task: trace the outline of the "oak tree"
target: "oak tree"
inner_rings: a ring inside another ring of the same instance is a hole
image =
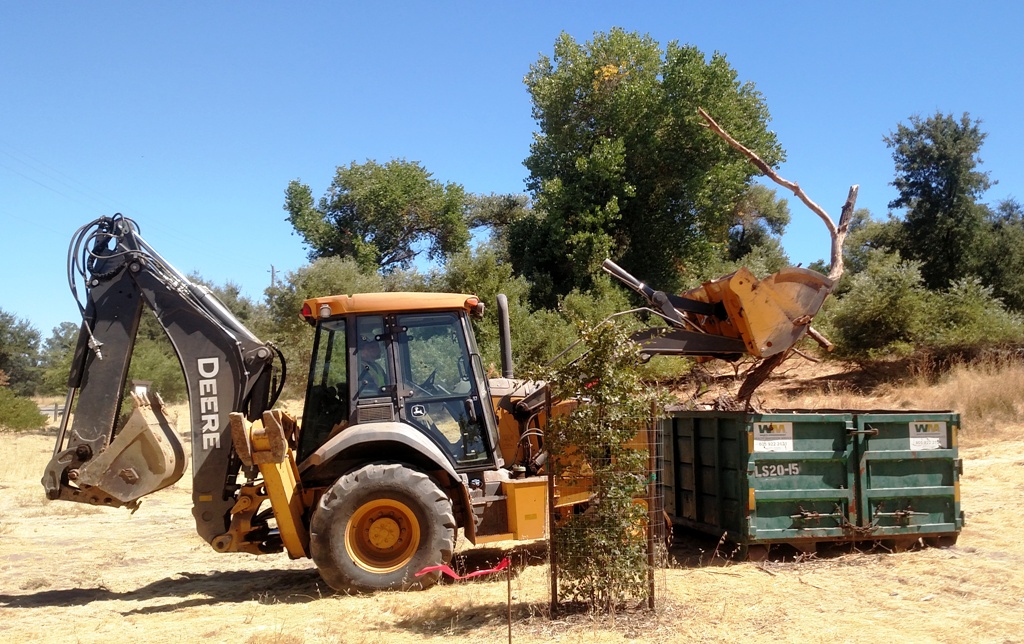
[[[548,306],[574,288],[588,289],[604,258],[611,257],[632,273],[670,290],[685,281],[687,266],[703,263],[725,243],[733,207],[757,169],[735,154],[705,128],[697,110],[704,106],[773,166],[785,155],[767,124],[769,115],[764,99],[751,83],[741,83],[723,54],[707,56],[695,47],[672,42],[663,48],[649,36],[614,29],[582,44],[564,33],[556,40],[553,56],[542,55],[525,78],[538,127],[526,165],[530,173],[526,184],[536,205],[531,213],[512,222],[506,232],[512,261],[517,271],[533,282],[533,301]]]
[[[309,259],[329,257],[353,258],[361,267],[385,271],[409,267],[416,256],[425,250],[431,259],[442,259],[466,246],[469,240],[466,207],[467,198],[462,186],[454,183],[441,184],[418,162],[395,159],[383,164],[372,161],[340,167],[325,195],[315,202],[310,187],[297,180],[291,181],[286,191],[285,209],[289,214],[288,219],[310,248]]]
[[[971,119],[967,113],[958,118],[947,114],[937,113],[927,118],[912,115],[908,125],[901,124],[883,140],[891,149],[897,172],[892,183],[899,195],[889,204],[889,208],[904,208],[903,236],[899,251],[904,258],[920,262],[924,284],[931,289],[941,289],[958,280],[977,273],[979,261],[976,251],[987,209],[977,201],[991,185],[988,174],[977,169],[981,162],[979,151],[987,135],[980,128],[980,121]]]

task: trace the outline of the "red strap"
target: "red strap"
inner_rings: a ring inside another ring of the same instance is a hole
[[[494,568],[479,570],[461,576],[445,564],[427,567],[414,574],[417,577],[435,571],[440,571],[456,580],[462,580],[498,572],[507,568],[510,562],[507,557],[501,560]]]

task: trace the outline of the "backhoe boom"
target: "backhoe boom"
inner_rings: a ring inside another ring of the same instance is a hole
[[[42,480],[49,498],[135,508],[140,497],[175,483],[185,470],[184,453],[178,437],[163,416],[159,397],[136,397],[136,411],[124,427],[117,425],[132,353],[143,309],[150,308],[169,338],[180,363],[188,390],[192,449],[194,513],[199,534],[209,542],[226,531],[237,488],[235,480],[241,464],[232,451],[229,414],[242,411],[250,419],[259,418],[271,405],[271,368],[276,349],[254,337],[206,288],[193,283],[160,257],[140,236],[137,225],[129,219],[118,215],[98,219],[77,231],[69,258],[69,279],[81,273],[86,291],[82,325],[69,378],[69,403],[78,397],[72,420],[63,419],[54,454]]]

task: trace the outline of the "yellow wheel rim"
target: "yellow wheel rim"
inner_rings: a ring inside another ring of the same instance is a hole
[[[420,539],[420,527],[416,516],[408,506],[392,499],[377,499],[368,502],[358,508],[346,525],[345,545],[350,558],[362,569],[375,573],[388,573],[399,569],[408,564],[417,550]]]

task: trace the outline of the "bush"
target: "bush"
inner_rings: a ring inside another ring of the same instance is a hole
[[[1007,310],[1002,301],[995,297],[993,288],[984,286],[978,278],[969,277],[956,281],[936,298],[935,303],[937,309],[934,316],[935,323],[930,343],[939,348],[954,348],[958,347],[985,348],[996,345],[1020,343],[1024,337],[1024,327],[1020,316]]]
[[[919,263],[903,261],[898,254],[872,250],[870,259],[865,270],[850,277],[848,293],[828,307],[818,321],[825,333],[836,345],[835,353],[837,357],[859,360],[876,359],[894,355],[907,355],[925,339],[934,322],[932,316],[935,310],[934,295],[924,288]]]
[[[971,359],[992,349],[1020,346],[1024,341],[1024,322],[1019,314],[1011,312],[979,278],[969,277],[954,282],[945,291],[929,291],[924,287],[919,263],[902,261],[897,254],[875,250],[869,253],[869,259],[863,271],[849,277],[848,289],[844,295],[828,302],[816,323],[836,345],[835,356],[861,362],[913,355],[917,358],[945,363],[961,359]]]
[[[0,427],[13,430],[21,430],[38,429],[44,427],[47,422],[47,417],[40,412],[35,402],[30,399],[18,396],[8,387],[0,387]]]
[[[587,603],[592,610],[612,611],[629,598],[640,599],[648,597],[646,528],[649,520],[647,509],[640,501],[645,498],[651,474],[645,441],[635,439],[651,419],[651,408],[660,407],[660,394],[640,377],[640,346],[629,340],[627,330],[610,321],[591,326],[580,323],[579,333],[586,351],[576,360],[547,375],[555,400],[578,401],[567,414],[555,415],[546,432],[545,444],[550,451],[553,474],[562,484],[587,486],[592,496],[585,511],[572,514],[552,529],[553,544],[558,554],[557,578],[560,598]]]

